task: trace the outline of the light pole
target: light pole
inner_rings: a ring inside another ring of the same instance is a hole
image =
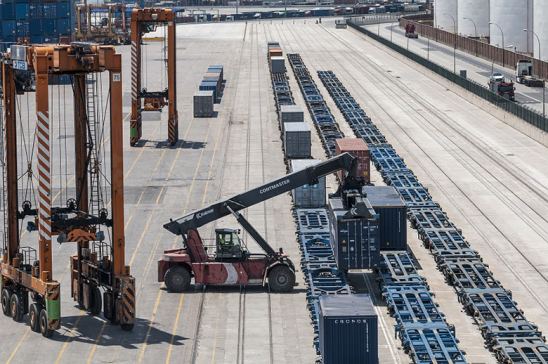
[[[493,22],[489,22],[489,25],[495,25],[500,30],[502,38],[502,46],[503,50],[502,59],[502,65],[504,68],[505,64],[505,53],[504,38],[504,34],[502,29],[498,24]]]
[[[393,42],[393,25],[397,22],[392,22],[390,28],[390,41]]]
[[[444,15],[445,15],[451,18],[453,22],[454,26],[454,30],[453,34],[454,38],[454,61],[454,72],[456,75],[456,54],[457,38],[457,34],[456,21],[454,16],[450,14],[445,13]]]
[[[544,78],[543,79],[543,97],[542,101],[543,105],[543,118],[546,118],[546,98],[545,100],[546,95],[545,91],[546,87],[546,82]],[[540,39],[536,33],[537,32],[532,31],[531,32],[536,38],[538,42],[538,59],[541,60],[542,60],[541,55],[541,44]],[[524,32],[528,32],[528,29],[524,29]]]
[[[476,40],[475,47],[475,53],[476,57],[478,54],[477,49],[478,51],[478,46],[477,41],[478,43],[478,37],[477,28],[476,24],[473,19],[466,17],[465,17],[462,19],[471,21],[474,26],[475,42]]]

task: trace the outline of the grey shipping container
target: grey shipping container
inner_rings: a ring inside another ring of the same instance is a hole
[[[363,217],[355,217],[349,216],[349,211],[344,208],[341,198],[329,198],[329,215],[334,255],[339,269],[345,271],[352,269],[372,269],[380,262],[379,235],[379,223],[378,216],[369,204],[368,207],[371,217],[367,218]]]
[[[300,106],[296,105],[280,105],[279,118],[282,124],[290,122],[304,122],[304,111]]]
[[[365,186],[363,190],[376,213],[379,215],[379,225],[380,251],[399,250],[407,250],[407,229],[406,222],[407,210],[405,205],[396,189],[391,186]]]
[[[318,178],[318,183],[314,185],[308,185],[302,186],[293,190],[292,193],[294,203],[297,208],[320,208],[326,206],[326,181],[325,177]],[[309,159],[291,159],[291,171],[294,172],[301,170],[321,162],[319,160]]]
[[[194,117],[210,117],[214,116],[214,96],[213,91],[199,91],[194,95],[193,102],[194,110],[193,108]]]
[[[283,131],[284,139],[283,137],[285,154],[286,158],[311,158],[311,132],[309,126],[305,123],[285,123],[283,128],[284,132]]]
[[[220,74],[221,82],[224,82],[224,69],[223,65],[211,65],[209,66],[208,67],[207,72],[217,72]]]
[[[285,73],[286,71],[285,64],[285,60],[283,56],[272,56],[270,60],[271,64],[271,69],[272,73]]]
[[[378,320],[370,296],[366,294],[353,294],[351,295],[324,295],[319,297],[319,341],[323,364],[378,364]]]

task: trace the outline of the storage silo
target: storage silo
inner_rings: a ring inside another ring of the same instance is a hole
[[[532,52],[532,42],[533,36],[531,32],[524,32],[523,29],[532,29],[533,21],[533,0],[491,0],[490,15],[490,21],[493,23],[490,28],[490,41],[491,45],[496,45],[508,47],[513,46],[508,50],[514,50],[514,46],[517,52]],[[502,30],[504,36],[502,36],[499,26]]]
[[[548,61],[548,1],[544,0],[534,0],[534,14],[533,29],[539,39],[540,43],[540,56],[542,60]],[[539,58],[539,44],[535,36],[533,40],[534,50],[534,54],[535,58]]]
[[[458,0],[458,33],[464,36],[471,37],[484,37],[489,36],[489,23],[490,19],[489,15],[490,9],[490,0]],[[477,35],[476,32],[476,27],[477,29]]]
[[[451,32],[455,32],[454,26],[456,25],[457,19],[457,14],[458,0],[436,0],[434,4],[434,26],[445,30]]]

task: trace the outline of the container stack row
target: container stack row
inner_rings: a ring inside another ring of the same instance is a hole
[[[224,79],[224,71],[222,65],[210,65],[207,70],[199,86],[199,89],[193,99],[193,105],[194,117],[214,117],[214,104],[220,102],[224,87],[225,80]]]
[[[532,363],[548,362],[548,349],[543,336],[536,325],[527,320],[512,298],[511,292],[505,289],[494,277],[488,266],[466,240],[462,233],[448,217],[439,204],[434,201],[426,189],[394,149],[335,75],[332,71],[320,71],[318,75],[334,100],[337,106],[356,135],[366,141],[371,151],[371,159],[387,184],[396,188],[407,207],[407,214],[412,226],[418,231],[418,236],[433,255],[438,267],[444,275],[448,283],[454,287],[462,304],[478,325],[487,345],[494,353],[499,362],[509,362]],[[415,331],[409,340],[423,340],[425,336]],[[411,282],[420,280],[413,275]]]
[[[377,318],[370,296],[353,294],[352,289],[347,282],[344,272],[338,268],[333,251],[326,203],[325,178],[321,178],[315,186],[303,186],[293,191],[293,214],[297,228],[296,232],[301,254],[301,266],[307,289],[307,304],[315,334],[313,343],[320,362],[326,364],[346,362],[378,363]],[[284,139],[288,130],[292,130],[289,125],[305,125],[302,110],[295,105],[285,69],[281,72],[274,72],[271,66],[272,85],[282,139]],[[287,170],[296,171],[319,162],[311,159],[295,159],[287,154],[288,145],[285,145]],[[275,45],[281,50],[278,43],[270,42],[268,46]]]
[[[324,148],[328,157],[332,157],[336,155],[336,140],[344,137],[344,135],[338,126],[332,114],[322,96],[307,68],[304,64],[299,54],[288,54],[288,59],[296,78],[315,126],[317,130]]]
[[[378,242],[377,259],[369,264],[362,262],[360,268],[373,269],[379,274],[379,282],[383,295],[391,314],[397,322],[396,333],[402,341],[403,346],[416,363],[431,363],[435,362],[458,363],[466,363],[464,355],[458,346],[453,327],[448,324],[433,298],[425,279],[418,274],[413,260],[406,251],[406,235],[405,206],[394,187],[374,186],[367,186],[361,191],[366,200],[366,207],[371,210],[372,218],[367,220],[368,228],[364,230],[369,236],[356,238],[363,242],[372,241],[370,227],[373,222],[378,228]],[[297,76],[298,82],[304,81],[301,90],[304,96],[311,95],[321,103],[308,102],[309,110],[313,120],[316,115],[314,106],[324,107],[328,116],[332,123],[328,133],[316,123],[320,138],[328,142],[323,144],[327,155],[331,156],[345,151],[367,149],[367,146],[359,147],[353,139],[343,139],[347,144],[352,143],[353,147],[343,146],[341,140],[342,134],[337,124],[299,55],[289,55],[290,63]],[[334,225],[327,229],[332,233],[331,246],[339,246],[334,242],[338,239],[332,235],[336,230]],[[334,260],[338,267],[343,269],[348,266],[334,255]],[[330,212],[338,211],[337,201],[330,201]],[[339,131],[335,135],[329,133],[333,130]],[[315,86],[312,94],[310,85]],[[366,181],[370,182],[368,172]],[[330,145],[336,147],[331,150]]]
[[[281,131],[284,153],[286,159],[307,159],[311,158],[311,134],[310,129],[304,121],[304,113],[302,109],[295,104],[290,88],[285,67],[285,60],[280,46],[278,42],[269,42],[267,56],[270,68],[272,85],[279,121],[279,127]],[[279,62],[284,66],[278,66]]]
[[[21,40],[26,39],[32,43],[55,43],[59,41],[59,37],[67,37],[71,35],[73,26],[71,1],[65,0],[44,1],[32,0],[3,0],[0,4],[0,41],[9,43]]]

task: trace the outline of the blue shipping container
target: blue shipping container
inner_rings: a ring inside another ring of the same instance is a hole
[[[323,364],[359,363],[364,364],[378,364],[378,320],[370,296],[366,294],[351,294],[349,295],[322,295],[319,299],[320,314],[318,323],[320,348]]]
[[[200,83],[199,90],[202,91],[213,91],[214,95],[214,100],[217,100],[217,82],[211,81],[203,81]]]

